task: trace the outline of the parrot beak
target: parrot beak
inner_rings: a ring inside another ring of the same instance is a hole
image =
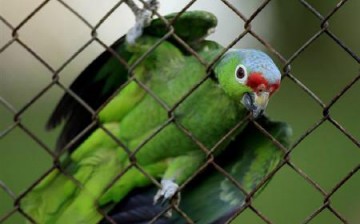
[[[251,92],[245,93],[241,101],[244,106],[250,111],[252,112],[253,118],[256,118],[262,114],[266,108],[269,98],[269,92],[263,91],[259,93],[258,93]]]

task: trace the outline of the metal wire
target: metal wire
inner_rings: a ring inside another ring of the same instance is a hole
[[[57,69],[53,67],[30,46],[23,41],[19,31],[38,13],[51,1],[47,0],[42,2],[27,16],[17,25],[11,24],[7,19],[0,15],[0,21],[12,32],[12,38],[0,47],[0,54],[12,45],[17,43],[53,74],[52,80],[18,110],[10,103],[0,96],[0,105],[8,110],[13,116],[13,123],[0,132],[0,139],[6,138],[15,128],[19,128],[53,158],[53,165],[18,196],[4,183],[0,179],[0,189],[14,201],[14,207],[6,213],[1,215],[0,222],[7,220],[16,213],[22,214],[29,222],[36,223],[33,219],[20,208],[21,199],[25,196],[53,170],[58,170],[79,188],[87,191],[85,187],[62,167],[58,158],[89,130],[95,126],[99,127],[124,149],[128,155],[130,163],[105,188],[104,193],[131,168],[137,169],[156,186],[160,187],[158,181],[137,163],[135,155],[141,150],[143,146],[162,130],[171,124],[176,126],[203,151],[207,158],[206,162],[186,181],[180,186],[179,192],[193,179],[207,167],[212,166],[232,183],[244,194],[246,199],[243,205],[227,222],[229,223],[247,209],[251,211],[266,223],[274,223],[252,204],[252,198],[256,193],[268,180],[274,176],[285,166],[293,170],[322,195],[323,203],[306,218],[302,223],[309,223],[325,210],[330,211],[341,223],[347,223],[346,217],[334,208],[331,202],[331,197],[360,170],[360,164],[357,165],[330,190],[326,191],[314,180],[292,162],[290,156],[299,144],[327,121],[344,134],[355,146],[360,147],[360,141],[332,117],[331,109],[341,97],[359,81],[360,73],[326,104],[308,87],[299,80],[293,73],[290,66],[301,55],[322,35],[326,35],[346,52],[355,62],[360,63],[360,59],[358,55],[330,30],[329,21],[348,1],[342,0],[329,11],[327,15],[322,15],[318,10],[305,0],[298,1],[319,20],[319,29],[307,40],[288,58],[284,57],[268,42],[252,29],[251,23],[267,8],[271,0],[264,1],[248,18],[231,3],[226,0],[220,1],[244,22],[244,31],[225,47],[222,53],[217,56],[211,63],[207,63],[184,41],[175,33],[172,24],[198,0],[193,0],[186,4],[177,16],[169,22],[157,10],[153,13],[167,24],[168,30],[166,34],[140,58],[134,63],[130,65],[110,47],[97,37],[97,30],[112,14],[116,9],[125,4],[126,0],[118,1],[98,22],[95,27],[70,5],[61,0],[57,0],[59,4],[71,13],[88,28],[91,34],[88,40]],[[288,148],[284,146],[279,142],[259,124],[248,116],[227,133],[213,148],[209,149],[188,130],[178,122],[173,112],[186,99],[210,77],[212,67],[220,57],[246,35],[251,35],[276,56],[283,64],[283,78],[290,80],[303,91],[322,108],[322,117],[318,120],[308,129]],[[174,106],[170,107],[148,88],[144,83],[131,76],[128,81],[117,90],[96,112],[79,96],[62,83],[59,78],[59,73],[94,41],[98,43],[124,66],[129,69],[129,75],[159,44],[172,37],[178,44],[191,54],[202,64],[207,67],[208,74],[190,89]],[[274,145],[284,152],[284,157],[278,166],[264,178],[261,182],[253,191],[249,192],[226,171],[214,161],[213,151],[233,133],[247,122],[253,122],[258,129],[271,140]],[[144,140],[135,150],[131,151],[103,125],[97,119],[98,113],[103,107],[108,102],[131,81],[135,82],[163,108],[168,114],[168,119]],[[37,100],[55,86],[58,86],[77,101],[94,119],[90,125],[75,137],[57,154],[51,149],[34,133],[22,122],[22,116]],[[170,209],[174,210],[188,223],[196,223],[189,216],[176,205],[172,203],[151,220],[150,224],[155,222]],[[111,223],[116,223],[97,205],[99,212]],[[141,0],[141,3],[147,6],[147,2]],[[91,192],[86,192],[92,197]]]

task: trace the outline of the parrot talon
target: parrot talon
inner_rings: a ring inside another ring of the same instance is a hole
[[[158,191],[154,197],[154,204],[157,204],[161,199],[160,205],[164,206],[166,202],[167,202],[171,199],[174,199],[174,203],[175,205],[179,205],[180,201],[180,193],[178,192],[177,191],[179,187],[178,184],[177,184],[171,180],[162,180],[161,183],[162,186],[160,190],[158,190]],[[163,215],[166,217],[170,218],[172,215],[172,209],[170,209]]]
[[[144,27],[150,25],[151,19],[151,17],[153,13],[153,11],[157,10],[159,6],[159,2],[156,0],[149,0],[146,2],[148,6],[148,7],[144,6],[142,9],[138,7],[137,6],[132,0],[127,0],[126,2],[129,7],[135,15],[136,19],[136,23],[135,24],[128,32],[126,36],[126,42],[130,44],[134,44],[137,38],[141,36],[143,32]]]
[[[159,202],[159,200],[162,200],[161,204],[164,204],[165,202],[173,197],[177,191],[177,190],[179,187],[176,183],[171,180],[162,180],[161,183],[162,186],[160,190],[158,190],[158,191],[154,197],[154,204],[155,204]]]

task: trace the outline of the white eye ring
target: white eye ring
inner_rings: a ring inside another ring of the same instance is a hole
[[[248,76],[247,71],[244,65],[238,65],[235,70],[235,77],[238,82],[242,84],[244,84],[247,79]]]

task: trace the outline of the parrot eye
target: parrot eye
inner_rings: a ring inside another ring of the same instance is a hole
[[[238,65],[236,68],[235,73],[235,77],[237,81],[243,84],[247,78],[247,72],[244,65]]]

